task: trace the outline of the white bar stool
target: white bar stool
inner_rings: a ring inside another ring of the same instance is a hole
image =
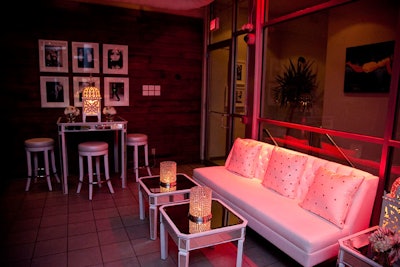
[[[92,200],[93,190],[93,184],[98,184],[101,188],[100,167],[100,156],[104,156],[104,168],[105,178],[110,192],[114,193],[112,185],[109,174],[108,149],[108,143],[101,141],[88,141],[78,144],[79,162],[79,181],[77,189],[77,193],[81,193],[80,192],[82,185],[84,173],[83,157],[87,157],[88,170],[89,190],[89,200]],[[93,182],[93,170],[92,159],[94,158],[96,162],[96,170],[97,182]]]
[[[127,134],[127,146],[132,146],[133,148],[133,156],[134,170],[136,178],[136,182],[138,182],[139,174],[139,161],[138,154],[139,146],[144,146],[145,166],[147,170],[149,176],[151,176],[152,175],[150,170],[148,156],[148,137],[146,134],[138,133],[129,133],[131,134]]]
[[[50,155],[53,173],[58,183],[60,183],[60,180],[58,176],[55,163],[54,148],[54,139],[50,138],[32,138],[24,141],[26,153],[28,173],[28,176],[25,191],[29,191],[32,176],[35,180],[39,177],[38,174],[38,154],[43,152],[44,160],[44,165],[45,165],[44,169],[49,191],[52,191],[52,186],[50,177],[49,162],[49,151]],[[32,171],[32,159],[31,154],[33,154],[33,163],[34,167]],[[31,175],[33,171],[33,176]]]

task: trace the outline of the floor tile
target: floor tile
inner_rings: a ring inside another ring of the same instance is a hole
[[[39,231],[37,237],[37,241],[49,240],[52,239],[66,237],[67,235],[67,224],[62,224],[64,225],[59,225],[48,227],[43,227],[39,228]]]
[[[100,245],[104,245],[108,244],[121,242],[125,241],[129,241],[129,238],[125,228],[118,228],[120,229],[116,229],[101,231],[98,232],[98,237],[100,244]]]
[[[104,262],[110,262],[123,259],[135,257],[136,255],[129,241],[124,241],[126,242],[121,242],[104,245],[101,246],[101,250]]]
[[[66,252],[67,250],[67,238],[57,238],[59,239],[54,239],[36,242],[34,254],[34,257],[38,257],[48,255]]]
[[[90,266],[98,264],[102,264],[103,261],[100,249],[100,247],[93,247],[89,248],[71,251],[68,252],[68,267],[81,267]]]
[[[88,233],[79,235],[71,236],[68,237],[68,251],[77,250],[86,248],[95,247],[99,246],[99,242],[97,233],[93,233]]]

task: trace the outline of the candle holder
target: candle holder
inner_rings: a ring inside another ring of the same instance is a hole
[[[212,214],[211,210],[212,196],[212,191],[209,187],[203,186],[196,186],[191,188],[190,193],[189,212],[188,216],[189,220],[189,233],[197,233],[206,231],[211,229],[211,224]]]
[[[164,162],[160,162],[160,191],[162,192],[166,192],[175,191],[176,189],[176,172],[177,166],[176,162],[172,161],[162,161]]]

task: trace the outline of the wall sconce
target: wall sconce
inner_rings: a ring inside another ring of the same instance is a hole
[[[97,119],[99,123],[101,120],[101,97],[100,90],[96,87],[92,86],[88,86],[83,89],[82,96],[82,112],[83,122],[86,122],[86,117],[89,116],[97,116]]]
[[[211,229],[211,224],[212,214],[211,210],[212,196],[212,191],[209,187],[203,186],[195,186],[190,189],[189,215],[188,213],[189,223],[189,233],[197,233],[209,230]]]
[[[166,192],[175,191],[176,189],[176,172],[177,166],[176,162],[172,161],[162,161],[164,162],[160,162],[160,191],[162,192]]]

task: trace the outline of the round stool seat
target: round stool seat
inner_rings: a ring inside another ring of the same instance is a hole
[[[50,192],[52,190],[52,186],[50,178],[50,174],[49,157],[50,157],[53,174],[59,184],[60,182],[56,168],[54,150],[54,139],[52,138],[40,137],[42,138],[36,138],[26,139],[24,142],[26,154],[27,162],[28,176],[25,191],[29,191],[31,180],[33,177],[36,181],[38,177],[43,177],[37,173],[39,169],[45,170],[44,171],[48,186]],[[39,168],[38,154],[43,154],[44,168]],[[33,168],[32,165],[32,154],[33,156]]]
[[[145,134],[137,133],[130,133],[132,134],[127,134],[127,145],[143,145],[147,144],[148,138],[149,137]]]
[[[136,178],[136,182],[138,182],[139,176],[139,162],[138,151],[140,146],[144,146],[144,154],[145,168],[147,169],[148,175],[152,176],[150,169],[148,159],[148,137],[146,134],[140,133],[131,133],[127,134],[127,140],[126,145],[129,146],[133,147],[133,153],[134,171]]]
[[[78,146],[79,162],[79,181],[77,191],[77,193],[80,193],[83,181],[84,175],[84,169],[83,158],[87,156],[87,166],[89,182],[89,199],[92,200],[93,190],[93,184],[98,184],[99,187],[101,187],[100,169],[100,156],[103,156],[104,162],[104,171],[106,182],[108,186],[110,193],[114,193],[109,173],[108,152],[108,143],[103,141],[88,141],[80,143]],[[95,159],[96,174],[97,178],[97,182],[93,182],[93,171],[92,158]]]
[[[82,152],[97,152],[101,151],[108,150],[108,144],[107,142],[97,141],[87,141],[89,142],[84,142],[79,144],[78,146],[78,150]]]
[[[25,140],[25,147],[28,148],[40,148],[44,147],[53,146],[54,144],[54,140],[51,138],[33,138]]]

